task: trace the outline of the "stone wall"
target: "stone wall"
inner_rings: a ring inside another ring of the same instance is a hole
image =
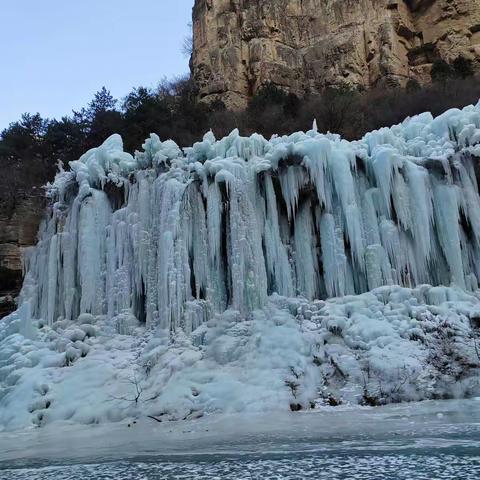
[[[367,88],[380,85],[405,85],[410,78],[425,84],[430,81],[430,72],[433,61],[440,58],[450,62],[459,56],[473,60],[476,67],[480,67],[480,0],[196,0],[193,11],[194,41],[191,68],[202,98],[207,101],[222,100],[229,108],[241,108],[263,83],[269,81],[298,95],[320,91],[327,86],[340,84],[357,85]]]

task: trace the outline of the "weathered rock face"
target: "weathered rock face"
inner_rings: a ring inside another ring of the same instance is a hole
[[[346,84],[367,87],[384,84],[405,85],[410,78],[423,83],[429,82],[431,66],[435,59],[443,59],[449,62],[460,56],[473,60],[477,69],[480,65],[480,0],[196,0],[193,11],[194,41],[191,68],[202,98],[208,101],[221,100],[229,107],[242,108],[250,96],[267,81],[300,95],[310,92],[317,92],[330,85]]]
[[[23,268],[22,264],[24,249],[36,244],[38,227],[43,215],[45,205],[43,188],[30,188],[28,192],[19,191],[16,205],[10,210],[0,208],[0,318],[9,313],[15,309],[14,299],[18,294],[21,286],[23,275]]]
[[[15,306],[14,300],[20,292],[23,278],[23,258],[26,249],[36,244],[39,225],[45,214],[46,201],[44,185],[55,177],[56,165],[53,160],[34,155],[28,154],[22,159],[13,156],[0,158],[0,304],[0,318],[14,310]]]

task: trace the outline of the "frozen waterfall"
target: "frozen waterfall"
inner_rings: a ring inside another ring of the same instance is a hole
[[[480,273],[480,200],[478,191],[480,146],[480,104],[450,111],[434,119],[430,114],[419,115],[391,128],[370,132],[361,141],[348,142],[333,134],[320,134],[315,130],[267,140],[258,134],[244,139],[236,130],[218,142],[210,131],[202,141],[182,151],[173,141],[162,142],[153,133],[134,157],[123,151],[121,138],[116,135],[70,164],[70,170],[60,172],[49,189],[51,207],[41,230],[39,243],[28,256],[22,299],[29,302],[33,316],[53,323],[60,317],[74,321],[82,312],[113,317],[130,313],[149,325],[189,333],[215,313],[230,307],[244,315],[262,306],[273,292],[286,297],[303,296],[310,300],[362,293],[383,285],[455,285],[468,290],[475,290]]]

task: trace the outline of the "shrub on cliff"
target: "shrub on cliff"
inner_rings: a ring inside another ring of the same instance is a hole
[[[459,56],[450,64],[444,60],[438,59],[433,63],[431,71],[431,77],[433,82],[444,82],[453,79],[460,78],[465,79],[474,75],[474,69],[473,71],[472,61],[464,57]]]

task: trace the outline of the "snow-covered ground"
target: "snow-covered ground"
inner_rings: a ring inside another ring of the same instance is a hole
[[[107,479],[122,478],[272,479],[325,478],[333,480],[348,478],[375,480],[454,479],[476,479],[480,470],[480,399],[454,401],[433,401],[372,408],[329,408],[313,413],[235,414],[207,417],[191,422],[159,423],[145,419],[134,424],[125,422],[112,425],[80,426],[57,425],[22,433],[5,433],[0,436],[0,478],[11,479]]]
[[[239,312],[230,310],[214,317],[187,336],[182,332],[172,335],[160,328],[149,329],[130,318],[128,330],[119,335],[116,324],[102,316],[82,315],[78,322],[59,321],[50,326],[38,321],[31,325],[31,339],[22,336],[22,311],[0,324],[0,355],[1,393],[0,426],[5,431],[65,421],[83,424],[107,423],[150,415],[164,421],[199,418],[205,414],[244,412],[264,412],[313,409],[328,405],[380,405],[385,403],[440,398],[459,398],[480,395],[478,320],[480,316],[478,297],[458,289],[423,286],[413,290],[397,287],[383,287],[366,294],[314,302],[273,296],[263,310],[254,311],[246,320]]]

